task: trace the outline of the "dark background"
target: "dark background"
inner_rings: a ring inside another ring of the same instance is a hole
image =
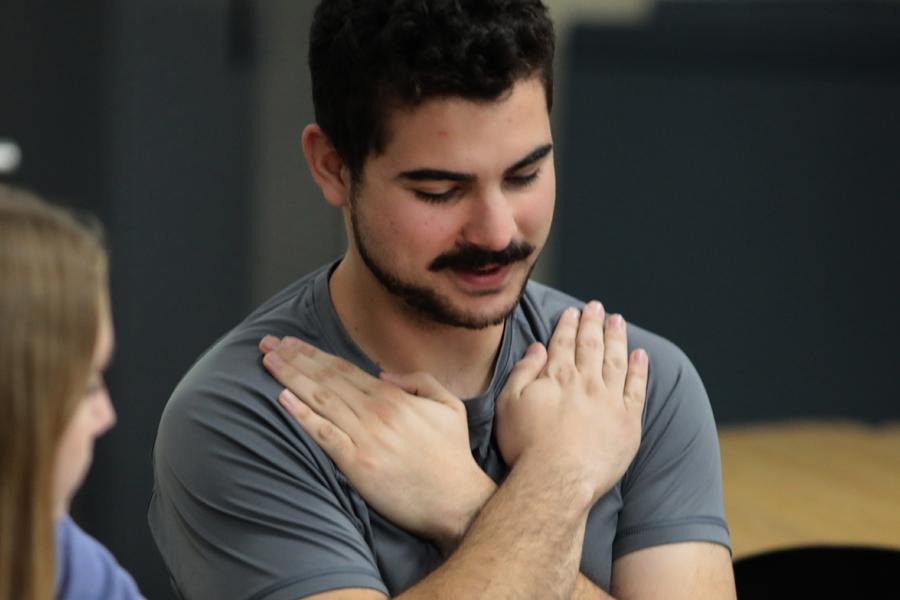
[[[661,2],[646,21],[619,26],[581,25],[559,37],[564,50],[556,130],[559,203],[546,280],[577,296],[599,298],[629,319],[674,340],[691,356],[704,378],[720,423],[819,415],[877,421],[900,416],[894,341],[899,333],[896,296],[898,200],[900,196],[900,5],[895,3]],[[303,49],[311,3],[294,3],[288,20],[272,14],[270,4],[241,1],[78,1],[6,2],[0,10],[0,138],[14,139],[23,149],[22,167],[2,180],[33,188],[51,199],[97,213],[108,228],[118,349],[108,381],[119,416],[118,426],[98,442],[95,465],[73,511],[83,525],[110,548],[151,599],[172,596],[145,521],[152,484],[150,458],[156,425],[169,392],[197,355],[267,294],[340,250],[340,218],[323,216],[296,146],[302,124],[310,119]],[[302,219],[280,218],[287,204],[300,205]],[[285,89],[296,95],[296,104],[278,102]]]
[[[873,420],[900,416],[897,337],[900,333],[897,294],[900,199],[900,17],[899,4],[702,2],[661,4],[654,23],[634,28],[580,27],[570,41],[568,85],[573,92],[564,97],[563,160],[559,165],[558,282],[562,289],[583,297],[597,297],[632,320],[678,342],[702,373],[719,423],[815,415]]]

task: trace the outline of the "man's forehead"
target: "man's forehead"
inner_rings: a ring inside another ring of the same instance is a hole
[[[391,114],[386,123],[386,142],[383,151],[377,156],[370,157],[399,169],[406,169],[416,164],[451,167],[453,162],[466,163],[472,162],[502,164],[507,167],[520,160],[538,147],[551,143],[550,122],[542,85],[538,79],[521,81],[506,94],[495,100],[475,100],[459,97],[442,97],[429,100],[416,107],[397,109]]]

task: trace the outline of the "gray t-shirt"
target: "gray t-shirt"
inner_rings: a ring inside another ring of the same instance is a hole
[[[263,368],[257,344],[264,335],[295,336],[350,361],[376,376],[378,369],[353,343],[338,319],[330,299],[328,281],[333,264],[308,275],[273,297],[217,342],[194,365],[175,390],[162,416],[154,451],[155,487],[149,511],[150,528],[179,593],[185,598],[290,600],[336,588],[364,587],[395,595],[410,587],[441,563],[441,555],[431,543],[397,528],[369,507],[341,472],[275,400],[282,388]],[[717,434],[707,395],[693,366],[677,346],[631,324],[628,345],[648,350],[650,374],[640,450],[622,480],[590,510],[580,570],[600,587],[608,590],[613,559],[638,549],[678,541],[701,540],[730,545],[723,510]],[[533,341],[548,342],[562,309],[583,303],[532,281],[512,315],[507,319],[492,381],[486,393],[466,401],[472,454],[488,475],[500,483],[507,472],[493,437],[494,401],[514,364]]]

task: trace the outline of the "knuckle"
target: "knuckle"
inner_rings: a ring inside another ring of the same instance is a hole
[[[568,363],[556,363],[547,371],[549,375],[558,382],[563,385],[566,385],[574,379],[575,375],[575,371],[574,366]]]
[[[388,427],[392,427],[397,417],[397,412],[395,408],[391,403],[383,402],[376,402],[373,407],[372,410],[376,417]]]
[[[611,367],[618,370],[624,370],[627,366],[627,362],[624,356],[617,352],[609,352],[604,358],[605,362]]]
[[[324,421],[318,426],[317,431],[318,438],[324,441],[330,441],[334,437],[336,432],[333,424],[327,421]]]
[[[576,346],[577,350],[597,350],[603,347],[602,341],[598,338],[593,336],[584,336],[578,338]]]
[[[574,336],[568,335],[559,336],[557,340],[556,346],[562,349],[570,349],[574,348],[575,344],[575,340]]]
[[[602,381],[599,380],[595,377],[587,377],[585,380],[585,391],[588,396],[599,396],[603,392],[605,388]]]
[[[358,466],[365,471],[377,471],[379,467],[379,462],[374,453],[369,450],[361,450],[356,453],[355,460]]]
[[[311,396],[314,403],[319,406],[325,406],[333,403],[336,399],[335,394],[330,390],[326,388],[316,388],[313,392]]]
[[[340,358],[333,359],[332,366],[335,372],[343,374],[351,374],[355,369],[354,365]]]
[[[320,367],[316,369],[313,375],[313,379],[320,381],[326,381],[334,379],[337,375],[337,371],[330,365],[326,365]]]

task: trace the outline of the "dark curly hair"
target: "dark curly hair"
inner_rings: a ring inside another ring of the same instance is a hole
[[[414,107],[431,98],[456,96],[477,100],[495,100],[520,80],[539,75],[544,85],[548,110],[552,105],[554,38],[553,25],[542,0],[322,0],[315,12],[310,35],[309,60],[316,120],[348,167],[354,182],[359,180],[367,155],[382,152],[388,143],[386,125],[392,109]]]

